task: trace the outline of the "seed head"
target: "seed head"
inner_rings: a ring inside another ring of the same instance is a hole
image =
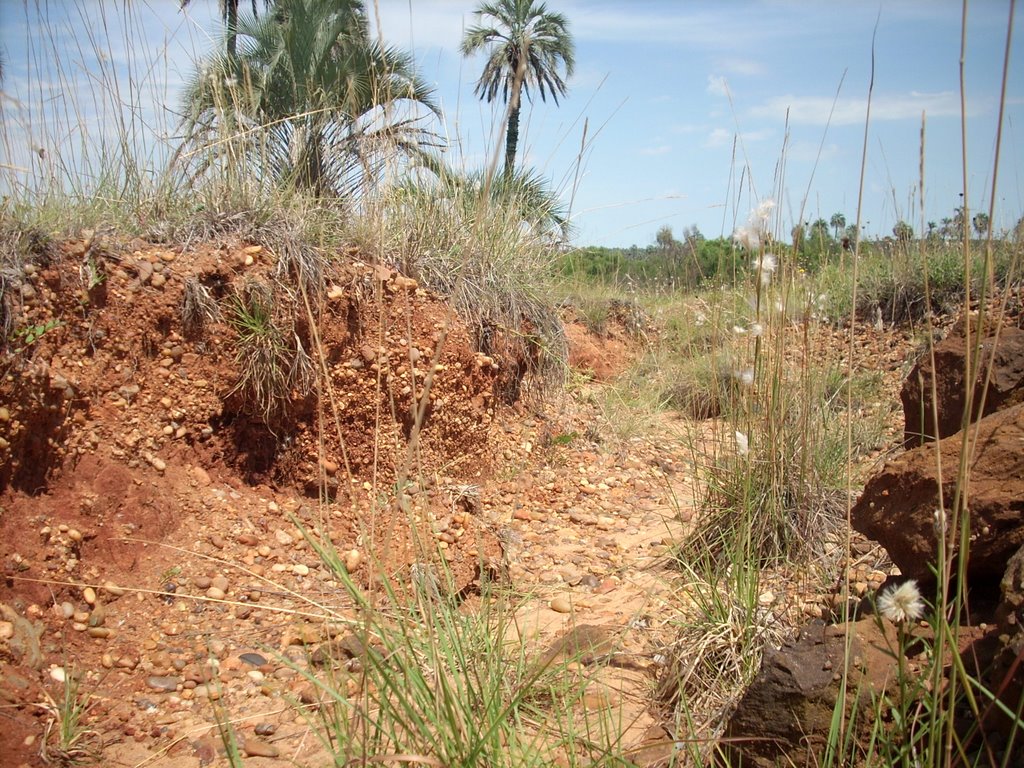
[[[886,589],[878,599],[878,608],[882,616],[895,624],[902,624],[909,621],[915,621],[923,615],[925,607],[915,580],[909,580],[897,586]]]
[[[735,437],[737,449],[737,453],[741,456],[746,456],[749,452],[749,442],[747,436],[738,430],[735,433]]]

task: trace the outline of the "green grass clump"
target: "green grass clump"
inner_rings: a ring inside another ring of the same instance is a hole
[[[238,380],[228,396],[238,395],[246,409],[270,425],[284,415],[294,394],[301,396],[311,391],[314,373],[312,361],[294,331],[286,335],[275,312],[276,300],[273,289],[269,284],[253,281],[246,283],[238,293],[231,297],[227,321],[237,334],[235,345],[235,362],[238,369]]]
[[[305,535],[356,610],[352,632],[366,652],[356,663],[334,660],[323,674],[296,667],[318,690],[321,706],[305,715],[325,750],[341,765],[383,760],[392,755],[415,756],[419,762],[449,766],[548,766],[559,756],[570,765],[629,765],[604,712],[593,713],[580,706],[589,678],[570,672],[573,656],[543,666],[520,635],[516,617],[521,601],[490,580],[482,567],[478,595],[465,604],[455,590],[451,572],[426,550],[422,561],[392,578],[384,577],[372,592],[358,585],[329,541],[307,530]]]

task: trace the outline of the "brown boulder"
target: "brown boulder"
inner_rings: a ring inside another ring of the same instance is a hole
[[[890,462],[870,481],[852,511],[852,522],[855,529],[883,546],[904,575],[925,582],[933,581],[933,567],[937,558],[936,512],[939,496],[936,449],[942,456],[942,493],[946,509],[952,508],[961,450],[961,434],[956,434],[939,442],[912,449]],[[968,571],[972,586],[995,594],[1009,559],[1024,542],[1024,405],[1016,405],[984,418],[970,427],[969,433],[974,449],[969,466],[970,553]]]
[[[935,345],[933,367],[931,357],[925,352],[904,382],[901,392],[905,423],[904,445],[913,447],[935,439],[935,416],[933,412],[932,386],[933,370],[938,372],[934,377],[938,422],[938,439],[960,432],[965,404],[965,365],[967,346],[961,319],[947,338]],[[974,390],[974,411],[971,421],[1009,406],[1024,401],[1024,330],[1010,325],[999,329],[998,340],[992,328],[981,342],[979,359],[980,369]],[[991,373],[983,410],[981,400],[986,371],[991,365]]]
[[[851,624],[826,626],[818,623],[805,626],[795,640],[779,649],[765,650],[761,670],[740,701],[727,726],[723,747],[729,757],[728,764],[767,768],[783,765],[815,765],[827,743],[840,688],[841,673],[848,668],[845,705],[851,721],[864,724],[871,719],[850,715],[855,708],[860,712],[871,706],[872,696],[884,690],[896,677],[895,660],[890,650],[896,643],[895,630],[891,624],[870,617]],[[849,644],[851,665],[847,667],[844,657],[847,647],[846,632],[851,633]]]

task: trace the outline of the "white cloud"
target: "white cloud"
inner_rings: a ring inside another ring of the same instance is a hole
[[[714,128],[707,137],[704,143],[704,147],[711,148],[724,146],[731,143],[733,138],[733,133],[723,128]]]
[[[866,116],[868,103],[866,98],[841,98],[834,102],[832,97],[798,97],[791,94],[772,98],[750,110],[751,117],[763,119],[784,120],[788,109],[790,122],[796,124],[821,125],[841,125],[862,124]],[[919,120],[923,112],[929,117],[957,116],[960,110],[959,97],[952,91],[929,93],[912,91],[906,94],[894,94],[875,97],[871,103],[871,120],[876,121],[886,121],[910,119]],[[978,109],[969,109],[969,113],[976,114]]]
[[[706,89],[707,93],[717,96],[727,97],[729,94],[728,82],[724,76],[710,74],[708,78]]]
[[[840,149],[838,145],[830,142],[823,145],[819,142],[805,141],[794,141],[786,154],[789,160],[809,163],[826,161],[840,156]]]
[[[672,150],[671,145],[663,144],[641,148],[639,154],[647,156],[655,156],[667,154]]]
[[[713,148],[731,145],[736,133],[720,127],[712,130],[708,135],[703,145],[706,148]],[[773,131],[769,129],[762,129],[764,130],[741,132],[740,137],[745,144],[750,144],[760,142],[769,138],[773,135]]]
[[[765,70],[764,66],[759,62],[754,60],[736,57],[726,57],[717,59],[716,64],[716,68],[722,71],[737,75],[746,76],[754,76],[764,74]]]
[[[400,3],[390,2],[371,5],[371,20],[376,31],[378,9],[380,16],[380,26],[387,40],[403,47],[422,49],[442,49],[456,56],[465,29],[474,23],[473,5],[458,0],[431,0],[430,2]]]

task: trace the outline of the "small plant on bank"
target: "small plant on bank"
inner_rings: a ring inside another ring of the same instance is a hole
[[[40,744],[39,757],[47,764],[62,768],[95,763],[101,758],[100,736],[95,730],[87,726],[86,719],[92,704],[90,696],[81,692],[77,672],[72,668],[65,668],[63,672],[62,690],[58,700],[45,693],[45,701],[37,705],[46,712],[48,717]]]
[[[194,275],[185,279],[182,304],[182,327],[187,337],[201,337],[207,324],[217,322],[221,316],[220,311],[215,299],[207,286],[203,285]]]
[[[314,375],[312,363],[297,335],[292,332],[292,340],[287,337],[275,317],[275,297],[270,285],[258,282],[250,282],[231,298],[227,320],[237,334],[235,345],[235,361],[238,368],[238,381],[229,394],[239,396],[247,408],[270,426],[286,412],[294,390],[301,396],[310,391]]]

